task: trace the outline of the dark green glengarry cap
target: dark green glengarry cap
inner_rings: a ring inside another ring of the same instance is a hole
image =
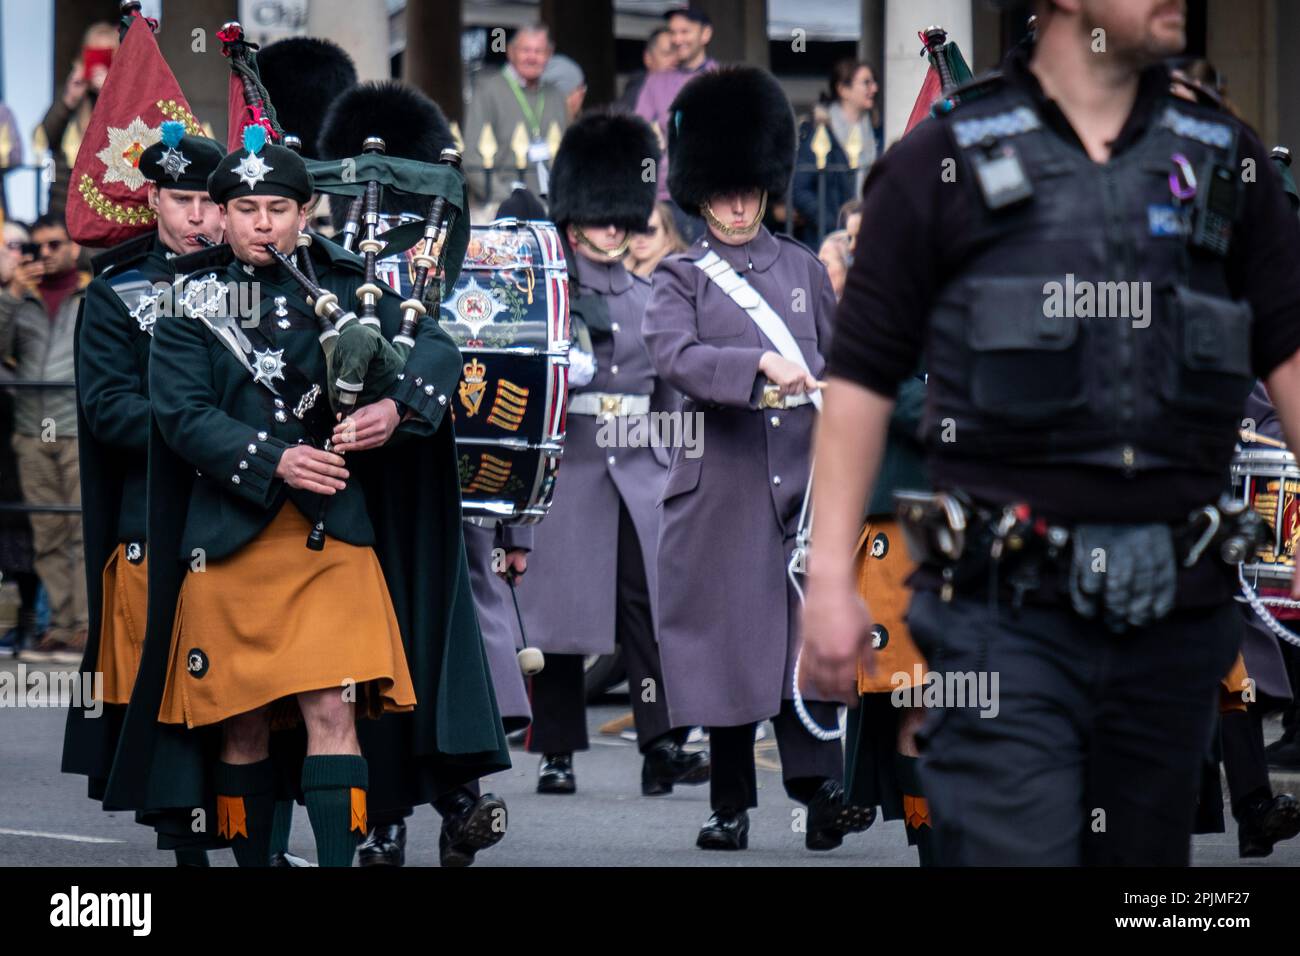
[[[224,151],[219,143],[206,137],[186,134],[184,123],[169,120],[161,123],[162,140],[144,150],[139,159],[138,167],[141,173],[160,188],[202,192],[207,192],[209,177],[221,161]]]
[[[207,189],[212,199],[220,205],[244,196],[280,196],[290,198],[304,204],[310,200],[314,191],[313,179],[301,157],[288,148],[266,143],[266,130],[259,125],[250,124],[244,128],[244,148],[227,154],[208,178]]]

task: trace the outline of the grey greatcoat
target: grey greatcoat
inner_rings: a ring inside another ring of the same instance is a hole
[[[791,680],[798,647],[798,598],[787,582],[786,571],[807,481],[816,411],[811,404],[780,410],[758,408],[765,377],[757,371],[761,355],[774,348],[746,313],[693,264],[711,249],[729,262],[785,321],[815,376],[822,373],[836,298],[823,265],[804,246],[763,229],[747,245],[731,247],[704,236],[682,254],[665,259],[655,271],[644,327],[651,358],[662,379],[685,395],[683,410],[703,415],[703,455],[692,459],[674,447],[663,499],[658,585],[660,651],[673,726],[735,726],[773,717],[791,694]]]
[[[523,676],[518,663],[517,653],[522,644],[517,617],[509,586],[493,569],[493,550],[531,549],[533,532],[529,526],[498,526],[495,530],[465,523],[464,533],[471,586],[498,706],[505,731],[509,733],[527,726],[532,721],[532,712]]]
[[[599,447],[602,423],[596,416],[568,413],[566,443],[550,512],[535,528],[534,550],[527,573],[517,588],[529,641],[546,652],[583,655],[612,653],[615,647],[616,565],[620,502],[628,510],[636,529],[650,595],[652,618],[656,613],[656,549],[659,532],[657,503],[663,488],[667,456],[660,447]],[[572,391],[653,396],[652,407],[658,402],[655,373],[642,336],[641,324],[650,289],[648,282],[632,275],[619,262],[597,263],[575,255],[578,282],[574,294],[599,294],[607,301],[612,335],[592,336],[597,368],[593,381]]]

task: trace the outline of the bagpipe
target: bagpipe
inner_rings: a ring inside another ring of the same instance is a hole
[[[385,155],[385,141],[374,136],[365,139],[360,156],[335,161],[306,161],[318,192],[350,198],[348,221],[343,230],[343,247],[351,252],[354,241],[364,264],[364,281],[356,290],[357,310],[340,303],[337,295],[323,288],[315,274],[310,255],[313,237],[304,232],[292,257],[269,245],[265,247],[302,290],[320,325],[320,341],[326,357],[330,405],[343,416],[384,396],[398,379],[414,342],[419,320],[432,309],[435,313],[449,262],[456,273],[468,239],[468,222],[460,216],[465,194],[460,155],[455,149],[444,150],[438,165]],[[219,35],[251,122],[264,126],[270,136],[292,146],[293,137],[286,137],[256,70],[255,45],[247,41],[238,22],[228,22]],[[375,276],[378,259],[417,246],[418,284],[403,304],[402,324],[391,342],[382,336],[377,308],[384,293]],[[429,198],[426,216],[417,235],[411,230],[395,230],[379,238],[381,196],[385,188]]]
[[[430,311],[437,312],[443,284],[454,280],[468,244],[468,218],[461,215],[466,195],[458,150],[445,149],[436,165],[386,155],[384,139],[373,135],[364,139],[360,156],[331,161],[304,160],[317,191],[350,199],[348,222],[343,231],[343,247],[351,253],[354,241],[364,264],[364,281],[355,289],[356,309],[351,309],[321,283],[312,261],[313,234],[301,233],[291,255],[268,243],[265,248],[299,287],[319,323],[319,341],[326,360],[328,396],[332,410],[341,418],[387,395],[398,379],[414,344],[419,322]],[[243,102],[243,112],[232,109],[231,120],[261,126],[269,137],[292,149],[301,149],[300,141],[284,132],[258,72],[254,45],[246,40],[239,22],[226,22],[219,35],[232,72],[231,103]],[[379,259],[416,247],[417,281],[410,296],[402,302],[402,320],[391,342],[383,334],[377,311],[385,290],[376,279]],[[424,220],[411,228],[391,230],[380,239],[380,211],[384,188],[429,199]],[[316,551],[324,547],[324,515],[328,499],[322,496],[307,546]],[[316,435],[314,442],[328,452],[331,439]]]

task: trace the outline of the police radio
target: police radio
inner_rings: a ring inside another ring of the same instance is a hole
[[[1213,161],[1193,201],[1188,246],[1218,257],[1227,257],[1231,244],[1234,223],[1238,216],[1242,192],[1238,178],[1228,166]]]

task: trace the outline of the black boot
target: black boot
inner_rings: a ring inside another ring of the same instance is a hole
[[[844,834],[866,831],[877,817],[875,807],[860,807],[848,803],[842,786],[834,780],[828,779],[823,782],[809,802],[805,839],[806,849],[819,851],[833,849],[841,845]]]
[[[746,811],[722,808],[714,811],[699,833],[697,839],[697,848],[714,850],[742,850],[747,848],[749,827],[749,819]]]
[[[404,820],[396,823],[376,826],[371,828],[358,848],[358,866],[386,866],[399,867],[404,866],[406,837],[406,826]]]
[[[641,788],[643,796],[671,794],[674,784],[696,785],[708,782],[710,778],[710,759],[707,751],[687,752],[675,741],[668,737],[652,744],[644,756],[641,778]]]
[[[564,794],[572,794],[576,792],[576,778],[573,768],[573,760],[572,753],[556,753],[552,754],[544,754],[539,769],[537,793]]]
[[[465,867],[473,864],[477,852],[495,845],[504,837],[508,823],[508,812],[505,802],[491,792],[478,797],[463,788],[439,799],[436,807],[444,816],[439,840],[440,862],[443,867]]]
[[[1275,843],[1300,835],[1300,804],[1292,795],[1284,793],[1273,796],[1262,796],[1250,801],[1242,811],[1238,820],[1239,856],[1243,858],[1264,857],[1271,855]]]

